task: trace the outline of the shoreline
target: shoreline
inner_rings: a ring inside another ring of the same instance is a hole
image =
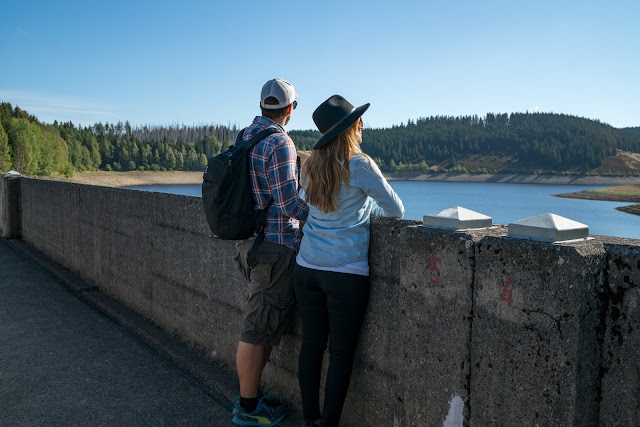
[[[578,192],[570,193],[554,194],[555,197],[602,201],[623,202],[636,203],[640,203],[640,195],[629,195],[613,194],[606,192],[590,190],[584,190]]]
[[[193,171],[130,171],[126,172],[104,171],[92,171],[88,172],[75,172],[71,179],[61,175],[41,177],[39,179],[51,180],[81,184],[111,187],[123,187],[149,185],[194,185],[202,183],[203,172]]]
[[[640,215],[640,194],[619,194],[614,191],[618,188],[614,188],[607,191],[586,190],[570,193],[555,194],[554,197],[567,198],[589,200],[633,203],[635,204],[613,208],[622,212],[635,215]],[[620,187],[622,190],[624,187]]]
[[[546,174],[536,175],[514,174],[474,174],[452,173],[405,173],[385,174],[385,178],[390,181],[406,180],[411,181],[468,182],[487,182],[525,184],[614,186],[619,185],[640,184],[640,177],[617,177],[573,175],[554,175]],[[38,178],[43,179],[83,184],[112,187],[122,187],[144,185],[194,185],[202,183],[202,171],[132,171],[124,172],[93,171],[89,172],[76,172],[71,179],[60,175],[43,177]]]
[[[388,180],[429,181],[452,182],[486,182],[505,183],[528,184],[563,185],[583,185],[612,186],[636,184],[640,184],[640,176],[608,176],[584,175],[524,174],[476,174],[454,173],[437,173],[404,172],[400,173],[384,174]]]
[[[559,194],[554,195],[555,197],[579,199],[603,201],[623,202],[628,203],[635,203],[631,205],[616,207],[615,209],[622,212],[635,215],[640,215],[640,185],[636,184],[637,185],[626,185],[600,190],[584,190],[576,192]]]

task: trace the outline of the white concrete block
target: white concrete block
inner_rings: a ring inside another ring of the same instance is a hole
[[[493,225],[491,217],[479,213],[459,206],[458,206],[423,216],[423,227],[453,230],[483,228],[490,227]]]
[[[589,226],[552,213],[547,213],[537,216],[528,218],[508,224],[508,237],[535,240],[549,242],[557,242],[587,238],[589,234]]]

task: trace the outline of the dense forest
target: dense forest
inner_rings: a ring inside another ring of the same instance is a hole
[[[74,126],[71,122],[63,123],[43,124],[26,112],[7,103],[1,103],[0,111],[0,171],[14,169],[27,175],[45,175],[55,172],[70,175],[75,171],[82,171],[102,169],[119,171],[142,170],[204,170],[208,157],[219,153],[235,139],[238,129],[221,126],[190,126],[178,125],[150,127],[146,126],[133,128],[129,123],[97,123],[90,127]]]
[[[640,153],[640,136],[599,122],[567,115],[547,113],[515,113],[511,114],[488,114],[483,118],[476,116],[454,117],[436,117],[422,118],[385,129],[364,129],[362,149],[375,159],[384,171],[427,171],[438,165],[453,170],[459,169],[458,160],[474,156],[505,156],[513,159],[511,172],[553,171],[557,172],[570,171],[585,173],[600,166],[605,158],[616,154],[616,149]],[[302,147],[309,148],[320,133],[292,131],[290,135]],[[491,172],[477,166],[474,172]]]
[[[477,116],[420,118],[389,128],[364,130],[362,149],[373,157],[384,171],[426,171],[437,170],[483,172],[496,172],[482,164],[487,155],[511,158],[511,172],[573,172],[586,173],[600,166],[604,159],[615,154],[617,149],[640,153],[640,128],[617,129],[600,122],[561,114],[541,113],[514,113],[509,114],[488,114],[482,118]],[[182,125],[132,127],[129,122],[97,123],[90,127],[76,126],[72,122],[43,124],[27,112],[8,103],[0,103],[0,172],[14,169],[26,175],[45,175],[56,172],[70,176],[73,172],[99,169],[120,171],[141,170],[203,170],[209,157],[218,154],[233,142],[238,128],[217,125],[188,126]],[[310,150],[320,136],[318,131],[291,130],[289,134],[299,149]],[[480,158],[479,162],[468,170],[461,166],[463,160],[471,157]]]
[[[623,128],[622,130],[638,138],[640,138],[640,127],[630,127],[626,128]]]

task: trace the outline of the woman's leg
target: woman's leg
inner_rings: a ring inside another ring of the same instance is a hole
[[[298,374],[302,400],[304,419],[316,421],[321,417],[320,411],[319,398],[320,383],[323,355],[325,350],[329,333],[328,315],[325,294],[318,286],[316,278],[318,271],[295,265],[294,272],[294,290],[300,314],[303,331],[302,344],[299,359]]]
[[[321,284],[327,296],[327,307],[329,315],[330,339],[329,344],[330,360],[325,388],[325,397],[323,411],[322,426],[337,426],[339,421],[348,389],[353,365],[356,344],[369,297],[369,277],[342,273],[323,272],[326,279]]]

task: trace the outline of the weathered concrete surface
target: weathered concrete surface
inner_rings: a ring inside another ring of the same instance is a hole
[[[354,408],[357,401],[366,402],[373,396],[387,396],[374,409],[363,407],[347,418],[356,426],[359,418],[363,425],[443,425],[456,398],[466,402],[469,398],[470,348],[475,242],[488,233],[498,235],[504,231],[497,228],[472,233],[437,230],[421,227],[418,222],[373,218],[371,229],[370,265],[372,287],[369,307],[363,327],[357,359],[358,368],[352,380],[352,387],[347,404]],[[466,417],[468,410],[464,405],[458,405],[459,419]]]
[[[602,300],[604,314],[603,323],[605,328],[603,340],[602,383],[602,400],[600,404],[600,426],[640,426],[640,248],[640,243],[636,240],[627,240],[607,238],[601,238],[607,253],[607,278]]]
[[[6,210],[7,203],[5,199],[6,195],[6,180],[3,174],[0,174],[0,237],[4,237],[6,232],[6,215],[5,208]]]
[[[504,238],[505,225],[484,230],[457,232],[422,228],[417,221],[373,219],[370,254],[372,291],[344,413],[344,425],[488,425],[596,425],[600,399],[620,400],[619,412],[631,407],[640,395],[637,375],[640,363],[633,355],[637,348],[637,280],[633,274],[607,273],[612,264],[623,270],[624,263],[606,262],[602,239],[560,245]],[[20,178],[23,240],[82,277],[89,289],[98,288],[186,343],[204,352],[210,359],[233,370],[246,283],[236,269],[234,243],[211,239],[199,198]],[[274,351],[263,378],[269,390],[296,404],[300,401],[296,373],[301,331],[295,317],[281,346]],[[620,292],[605,287],[620,282],[619,289],[627,289],[619,306],[620,318],[604,296]],[[610,258],[624,259],[626,242],[612,237],[607,248],[619,245]],[[599,388],[623,382],[623,387],[613,392]],[[625,332],[623,345],[616,345],[617,329]],[[603,349],[611,352],[601,366]],[[612,420],[618,419],[614,409],[608,409]]]
[[[4,237],[8,239],[16,238],[20,238],[21,234],[21,213],[20,178],[0,175],[0,237]]]
[[[233,370],[246,285],[233,260],[235,253],[234,242],[222,241],[212,238],[202,211],[201,198],[27,179],[23,179],[23,194],[25,233],[23,239],[100,289],[151,320],[163,329],[188,344],[205,352],[210,359]],[[281,347],[274,349],[263,378],[269,390],[298,403],[297,360],[299,340],[293,325],[294,335],[284,337]]]
[[[593,240],[570,244],[550,244],[523,240],[488,237],[479,242],[475,278],[473,336],[472,340],[471,409],[470,426],[493,425],[499,426],[534,425],[592,426],[598,423],[598,379],[600,348],[597,331],[600,322],[599,297],[604,278],[605,253],[601,244]]]
[[[203,349],[212,360],[232,368],[234,364],[245,284],[232,259],[235,252],[233,243],[211,239],[202,211],[200,198],[26,179],[22,179],[24,239],[105,292],[121,301],[187,343]],[[484,236],[431,230],[411,225],[418,222],[374,220],[372,242],[372,293],[344,418],[345,425],[360,425],[358,414],[371,414],[371,422],[381,419],[386,423],[400,422],[404,425],[422,425],[426,422],[442,423],[450,412],[453,398],[468,400],[470,318],[473,271],[474,241]],[[275,349],[263,379],[270,390],[298,402],[297,365],[301,331],[297,318],[279,349]],[[404,324],[400,330],[394,320],[402,320]],[[390,387],[394,398],[388,399]]]
[[[233,243],[212,239],[203,217],[200,198],[165,194],[23,179],[23,221],[25,225],[23,239],[98,287],[193,346],[208,342],[210,355],[215,361],[228,365],[234,364],[238,324],[244,284],[239,275],[231,274],[220,275],[221,271],[235,271],[232,258],[235,250]]]

